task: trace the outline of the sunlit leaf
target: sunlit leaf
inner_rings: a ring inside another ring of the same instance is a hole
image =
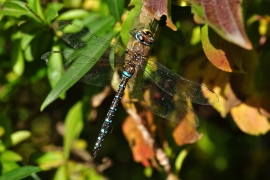
[[[259,100],[255,94],[253,94],[255,95],[249,98],[238,106],[232,108],[231,113],[234,120],[238,127],[244,132],[248,134],[255,135],[259,135],[267,133],[270,129],[270,124],[267,118],[261,114],[260,113],[258,109],[260,107],[260,103]]]
[[[22,156],[21,156],[18,154],[12,151],[6,150],[8,151],[4,151],[0,156],[1,160],[0,161],[2,162],[6,161],[6,162],[10,161],[8,162],[16,161],[20,161],[22,160]]]
[[[69,20],[82,18],[90,14],[89,13],[89,12],[83,9],[73,9],[68,11],[67,11],[63,13],[57,17],[57,20]]]
[[[127,46],[127,44],[131,36],[129,32],[130,30],[136,28],[131,26],[134,25],[136,25],[135,26],[139,24],[138,16],[141,11],[142,5],[142,1],[138,0],[131,0],[129,6],[134,6],[131,11],[130,11],[126,14],[126,18],[122,26],[122,29],[120,33],[122,40],[125,46]],[[138,18],[135,18],[136,17]],[[134,22],[135,21],[137,22]]]
[[[29,131],[22,130],[20,131],[14,132],[11,136],[12,145],[14,146],[27,139],[30,138],[31,134],[31,132]]]
[[[35,163],[39,165],[39,167],[43,169],[44,170],[48,170],[53,168],[58,167],[64,163],[65,161],[63,154],[63,152],[59,151],[49,151],[51,152],[41,153],[36,153],[32,154],[30,160]]]
[[[12,51],[13,51],[12,56],[12,58],[15,63],[13,67],[13,71],[17,74],[15,75],[21,76],[23,74],[24,70],[24,65],[25,67],[23,56],[22,51],[21,49],[18,41],[16,41],[12,44],[14,45]]]
[[[204,25],[201,30],[202,31],[201,35],[202,41],[202,45],[205,53],[210,62],[215,66],[220,69],[224,71],[231,72],[243,72],[242,65],[242,55],[243,49],[233,44],[226,41],[218,36],[215,32],[210,29],[209,29],[207,25]]]
[[[184,161],[187,156],[189,151],[187,150],[189,149],[183,149],[178,155],[175,161],[175,167],[177,172],[180,172],[181,169]]]

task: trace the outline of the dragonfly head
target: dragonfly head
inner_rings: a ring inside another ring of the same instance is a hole
[[[150,30],[146,29],[143,29],[145,30],[139,31],[135,34],[135,38],[141,43],[147,45],[145,46],[150,46],[154,41],[153,34]]]

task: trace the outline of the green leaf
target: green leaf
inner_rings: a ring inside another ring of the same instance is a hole
[[[136,25],[138,25],[139,21],[138,22],[134,22],[134,19],[140,14],[142,6],[142,1],[138,0],[132,0],[130,3],[131,7],[133,4],[134,8],[131,11],[127,13],[125,21],[124,21],[120,35],[121,35],[121,38],[125,46],[127,46],[127,44],[131,36],[129,32],[131,29],[135,28]],[[135,27],[132,27],[133,26]]]
[[[14,63],[15,61],[15,63],[13,67],[13,71],[14,71],[16,75],[21,76],[23,74],[24,70],[24,61],[22,51],[20,47],[19,42],[18,40],[14,41],[13,46],[12,52],[13,50],[12,57]]]
[[[8,162],[17,161],[21,161],[22,159],[22,157],[18,154],[12,151],[6,150],[8,151],[4,151],[0,156],[1,160],[0,161],[2,162],[6,161],[6,162],[10,161]]]
[[[88,15],[89,13],[88,11],[81,9],[73,9],[68,11],[67,11],[63,13],[59,16],[58,16],[57,20],[66,20],[79,19],[84,17]]]
[[[44,20],[44,16],[42,8],[40,1],[41,0],[27,0],[27,5],[32,8],[33,11],[43,20]]]
[[[54,151],[43,153],[36,153],[32,154],[30,158],[30,162],[36,163],[37,164],[44,170],[49,170],[49,169],[57,167],[63,164],[65,161],[64,162],[63,152],[59,150],[60,151]]]
[[[6,1],[3,6],[3,10],[2,8],[1,13],[3,15],[12,16],[18,18],[23,15],[27,15],[28,14],[29,16],[30,12],[26,7],[24,2],[18,1]]]
[[[94,65],[92,61],[87,62],[89,63],[80,63],[76,64],[76,67],[80,69],[82,69],[82,71],[76,72],[70,68],[62,77],[51,91],[47,97],[46,98],[41,107],[41,111],[42,110],[57,98],[63,93],[76,83],[79,79],[89,71],[93,66]],[[97,59],[99,59],[102,55],[106,49],[104,46],[99,46],[101,47],[96,47],[91,50],[92,54],[90,55],[94,57]],[[114,33],[109,33],[108,35],[107,33],[106,39],[112,39],[114,35]],[[80,65],[81,67],[81,68],[79,67]]]
[[[23,166],[25,167],[21,167],[13,170],[6,173],[1,176],[0,175],[0,180],[19,180],[29,176],[34,173],[41,171],[41,168],[34,166]]]
[[[68,179],[66,171],[67,173],[68,170],[66,165],[63,165],[58,168],[57,169],[55,174],[53,180],[66,179]]]
[[[45,12],[46,22],[48,23],[52,22],[50,21],[52,20],[58,16],[58,11],[62,9],[63,8],[63,4],[57,3],[53,3],[51,4],[47,7]]]
[[[67,132],[64,137],[64,156],[66,160],[67,158],[68,160],[70,151],[72,144],[72,143],[79,135],[80,134],[83,127],[83,122],[82,105],[83,105],[81,101],[79,101],[70,109],[65,120],[65,131]]]
[[[24,34],[24,35],[21,40],[21,49],[24,50],[27,48],[30,43],[35,37],[35,35],[29,34]]]
[[[60,79],[61,79],[62,75],[62,74],[50,68],[48,68],[47,73],[47,77],[48,75],[49,82],[51,86],[51,87],[55,87],[55,86]],[[52,49],[54,51],[60,51],[60,47],[58,46],[53,46]],[[66,95],[66,93],[64,92],[59,96],[61,99],[65,99]],[[60,61],[58,62],[54,61],[54,63],[58,63],[58,65],[59,67],[61,63]]]
[[[184,161],[184,160],[188,154],[189,149],[188,151],[188,149],[185,149],[181,151],[177,157],[175,163],[175,168],[178,173],[180,172],[182,165]]]
[[[112,15],[113,15],[118,22],[122,21],[121,20],[121,17],[123,13],[124,7],[124,2],[126,1],[122,0],[107,0],[106,3],[107,3]]]
[[[30,138],[31,134],[31,132],[24,130],[20,130],[22,131],[18,131],[12,134],[11,137],[12,144],[13,146],[18,144],[23,141],[29,138]]]
[[[32,52],[32,46],[26,46],[28,47],[24,50],[24,54],[25,60],[29,62],[33,61],[34,58]]]
[[[12,170],[16,169],[20,167],[17,162],[12,161],[14,162],[5,161],[0,163],[1,167],[0,175],[2,175],[2,174],[10,172]]]
[[[105,32],[112,31],[113,27],[115,23],[115,18],[114,20],[113,16],[107,16],[109,17],[99,18],[94,20],[89,22],[90,21],[87,21],[83,24],[86,24],[89,29],[90,29],[92,34],[94,34],[98,36],[100,36],[104,35]]]
[[[78,8],[82,6],[82,0],[75,0],[77,1],[71,0],[65,0],[63,1],[65,6],[65,7],[72,8]]]

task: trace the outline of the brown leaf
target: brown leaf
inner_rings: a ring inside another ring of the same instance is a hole
[[[166,15],[167,16],[166,25],[172,29],[172,30],[176,31],[177,29],[175,25],[173,23],[171,19],[171,15],[169,10],[168,12],[168,6],[169,8],[168,1],[166,0],[145,0],[143,1],[142,14],[144,16],[150,16],[147,14],[149,14],[159,21],[161,16],[164,15]]]
[[[187,120],[184,118],[178,126],[174,129],[173,136],[175,141],[178,146],[181,146],[187,144],[191,144],[199,140],[203,135],[204,134],[201,134],[196,131],[196,127],[186,125],[186,124],[183,122]]]
[[[261,106],[258,98],[255,93],[253,97],[248,98],[246,102],[245,103],[241,103],[240,105],[233,108],[232,107],[231,113],[234,120],[238,127],[244,132],[248,134],[255,135],[266,134],[270,129],[270,124],[267,118],[261,114],[260,113],[258,109]]]
[[[231,72],[243,72],[242,65],[242,53],[243,49],[233,44],[226,41],[216,34],[213,30],[209,29],[207,25],[204,25],[201,30],[201,37],[203,49],[207,57],[212,64],[218,68],[224,71]]]
[[[198,23],[203,24],[203,23],[207,24],[212,28],[222,37],[228,41],[249,50],[252,49],[252,45],[246,34],[243,24],[242,11],[241,5],[242,1],[240,0],[186,0],[192,4],[193,11],[195,14],[194,20]]]

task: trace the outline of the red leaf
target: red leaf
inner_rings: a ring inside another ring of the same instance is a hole
[[[195,21],[198,23],[203,24],[203,23],[207,24],[212,28],[222,37],[228,41],[240,46],[246,49],[252,49],[252,45],[246,34],[243,24],[242,11],[241,4],[242,0],[186,0],[192,4],[192,7],[195,14]]]
[[[168,13],[168,7],[171,5],[168,5],[168,1],[166,0],[144,0],[143,3],[142,13],[144,16],[148,16],[148,14],[149,14],[155,18],[155,19],[160,20],[160,18],[162,15],[166,15],[167,17],[166,21],[166,25],[172,29],[172,30],[176,31],[177,29],[175,25],[173,23],[171,19],[171,17],[170,10]]]

